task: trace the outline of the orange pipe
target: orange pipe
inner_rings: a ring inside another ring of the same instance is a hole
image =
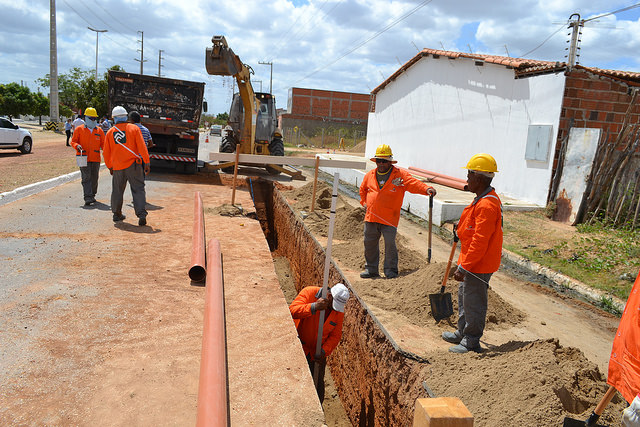
[[[466,182],[462,182],[437,176],[427,174],[419,172],[414,170],[409,170],[410,173],[419,177],[425,178],[429,183],[433,183],[446,186],[457,189],[463,191],[468,191],[467,184]]]
[[[205,248],[205,234],[202,198],[200,192],[195,192],[194,215],[192,244],[191,265],[188,274],[192,281],[199,282],[203,281],[206,276],[205,259],[206,261]]]
[[[228,383],[226,349],[225,307],[224,300],[224,285],[220,242],[216,239],[211,239],[208,244],[208,259],[209,273],[206,277],[204,322],[199,382],[196,427],[230,426],[230,413],[228,403]]]
[[[428,175],[432,175],[436,177],[446,178],[447,179],[455,181],[458,181],[466,185],[467,183],[466,179],[459,178],[451,176],[450,176],[440,173],[427,170],[411,166],[408,168],[410,171],[414,171],[422,173]]]

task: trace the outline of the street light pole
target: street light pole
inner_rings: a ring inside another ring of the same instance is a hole
[[[91,27],[86,27],[90,30],[96,32],[96,60],[95,79],[96,83],[98,80],[98,41],[99,33],[103,33],[109,31],[107,30],[98,30]]]
[[[270,65],[270,92],[268,93],[272,94],[272,76],[273,66],[273,62],[260,62],[260,61],[257,63],[264,65]]]

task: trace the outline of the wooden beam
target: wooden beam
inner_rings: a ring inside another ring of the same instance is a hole
[[[239,154],[239,163],[261,165],[272,164],[281,165],[304,166],[315,167],[315,159],[311,158],[284,156],[273,156],[261,155]],[[366,161],[328,159],[320,158],[319,163],[319,167],[330,167],[356,169],[366,169]],[[235,161],[235,153],[209,153],[209,160],[213,160],[225,162]]]

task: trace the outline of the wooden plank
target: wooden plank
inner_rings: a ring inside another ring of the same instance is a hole
[[[315,167],[315,158],[309,158],[286,156],[273,156],[261,155],[239,154],[239,163],[249,163],[259,165],[273,164],[280,165],[304,166]],[[356,169],[366,169],[366,161],[327,159],[320,158],[319,167],[330,167]],[[213,160],[227,162],[235,160],[235,153],[209,153],[209,160]]]
[[[453,397],[442,397],[438,398],[420,398],[416,400],[414,414],[413,427],[472,427],[474,422],[474,418],[460,399]]]

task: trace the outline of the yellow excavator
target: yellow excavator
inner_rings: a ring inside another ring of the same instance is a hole
[[[206,72],[211,75],[232,76],[236,79],[239,92],[234,94],[229,115],[229,125],[223,133],[219,152],[234,153],[237,149],[239,154],[252,154],[278,156],[284,156],[284,146],[281,132],[278,128],[275,102],[275,98],[271,93],[254,92],[250,79],[253,71],[251,67],[243,63],[228,45],[225,36],[212,36],[212,47],[206,48]],[[292,172],[282,166],[270,164],[264,166],[270,174],[276,175],[283,172],[293,176],[302,175],[299,171]],[[224,171],[234,170],[228,162],[221,166]]]

